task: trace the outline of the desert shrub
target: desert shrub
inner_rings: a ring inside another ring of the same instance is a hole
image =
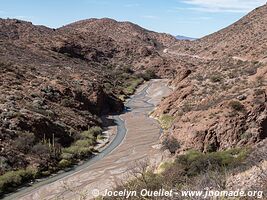
[[[67,160],[72,160],[74,156],[73,154],[65,152],[64,151],[61,155],[61,158]]]
[[[72,154],[74,158],[78,158],[77,159],[85,157],[91,154],[92,152],[92,148],[77,146],[71,145],[73,146],[71,146],[67,148],[65,148],[62,150],[64,154],[65,153]]]
[[[45,155],[50,154],[50,150],[48,146],[44,144],[39,143],[33,146],[31,151],[35,154],[41,156]]]
[[[217,82],[221,82],[223,79],[222,75],[220,74],[216,74],[218,75],[214,75],[210,77],[210,80],[215,83]]]
[[[103,135],[98,135],[97,138],[97,140],[104,140],[106,137]]]
[[[92,147],[90,146],[94,145],[95,141],[95,138],[94,140],[90,139],[86,139],[82,140],[77,140],[74,145],[76,146],[83,147]]]
[[[162,128],[165,129],[169,129],[171,126],[174,120],[174,117],[170,115],[164,114],[165,115],[162,115],[159,117],[159,121]]]
[[[123,71],[128,74],[132,74],[135,72],[131,69],[134,67],[130,66],[127,66],[123,68]]]
[[[58,164],[59,168],[63,169],[71,166],[72,164],[72,162],[68,160],[64,159],[62,159]]]
[[[62,151],[61,156],[62,160],[67,160],[67,161],[76,162],[77,160],[91,155],[94,150],[93,147],[97,142],[97,137],[102,134],[102,128],[98,127],[99,126],[95,126],[90,128],[86,131],[81,132],[78,137],[79,139],[75,141],[72,145],[66,148],[63,148]],[[63,166],[64,163],[61,165]],[[65,161],[61,161],[64,162],[66,162]]]
[[[248,155],[250,150],[246,149],[233,149],[231,150],[216,152],[208,153],[206,154],[195,151],[189,151],[187,154],[183,155],[177,157],[176,162],[177,163],[182,164],[186,170],[188,176],[195,176],[208,171],[227,170],[232,169],[240,165],[241,161],[242,163]]]
[[[65,107],[70,107],[74,105],[74,101],[70,99],[65,98],[61,100],[61,105]]]
[[[141,84],[142,84],[144,79],[142,78],[130,78],[132,79],[128,79],[125,83],[126,86],[123,90],[126,95],[130,95],[134,93],[136,88]]]
[[[172,188],[179,185],[183,184],[184,185],[186,181],[187,177],[186,176],[186,172],[184,167],[178,163],[172,163],[172,164],[167,166],[166,168],[161,174],[163,178],[163,182],[165,186],[170,186]]]
[[[184,113],[187,113],[191,111],[192,111],[195,106],[194,104],[188,101],[184,102],[184,103],[182,107],[181,108],[182,113],[181,111],[182,114],[181,115]]]
[[[16,140],[15,138],[14,145],[14,146],[22,152],[27,153],[31,149],[34,144],[35,139],[34,138],[34,134],[32,133],[22,133]]]
[[[93,139],[94,138],[98,135],[100,135],[102,132],[103,131],[101,127],[95,126],[94,126],[90,128],[86,131],[84,131],[81,133],[80,134],[82,137],[83,138]]]
[[[162,143],[163,147],[163,149],[168,149],[172,154],[176,152],[180,147],[180,146],[179,142],[174,138],[173,137],[169,138],[165,138]]]
[[[143,190],[141,189],[146,188],[151,190],[155,190],[159,188],[162,184],[162,180],[156,173],[155,175],[152,171],[148,171],[144,173],[142,177],[138,178],[138,181],[134,180],[128,183],[128,187],[130,186],[132,188],[138,191]]]
[[[174,163],[169,163],[165,166],[163,172],[162,170],[158,173],[153,173],[152,171],[148,171],[143,166],[139,167],[140,170],[136,170],[130,173],[134,178],[127,182],[121,185],[116,188],[117,191],[124,189],[138,191],[145,188],[151,190],[155,190],[163,188],[168,189],[168,188],[172,189],[175,188],[179,189],[192,188],[201,190],[206,187],[212,186],[215,188],[223,188],[225,181],[225,172],[237,167],[247,158],[250,151],[247,149],[233,149],[225,151],[209,153],[205,154],[200,152],[191,150],[184,155],[178,155]],[[134,197],[131,199],[141,199],[138,197]],[[111,199],[121,199],[115,197]],[[149,197],[145,199],[153,199]],[[104,199],[110,199],[105,197]]]
[[[140,191],[145,188],[149,190],[155,190],[159,189],[163,187],[163,178],[161,175],[153,173],[150,169],[149,171],[141,172],[137,171],[133,172],[129,172],[136,178],[134,178],[130,180],[126,183],[117,187],[116,190],[120,190],[125,189],[133,191],[141,192]]]
[[[244,73],[247,75],[251,76],[256,74],[257,72],[257,67],[254,66],[244,69]]]
[[[41,108],[37,108],[31,105],[27,107],[28,109],[32,111],[40,114],[50,118],[54,118],[55,117],[55,113],[51,110]]]
[[[238,101],[231,101],[229,104],[230,108],[234,110],[235,111],[244,111],[245,109],[244,105]]]
[[[2,194],[5,192],[11,191],[13,188],[18,186],[22,184],[35,178],[37,172],[33,169],[20,169],[22,170],[14,171],[10,171],[1,176],[0,177],[0,194]]]

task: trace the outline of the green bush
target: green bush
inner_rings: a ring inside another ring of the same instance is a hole
[[[231,150],[216,152],[208,153],[206,154],[195,151],[189,151],[187,154],[183,155],[177,157],[176,162],[177,163],[182,164],[185,168],[189,176],[195,176],[199,174],[204,173],[208,171],[220,170],[227,169],[231,169],[236,167],[240,165],[240,163],[244,161],[250,151],[247,149],[233,149]]]
[[[96,136],[101,134],[103,130],[102,129],[101,127],[95,126],[90,128],[86,131],[84,131],[81,133],[79,134],[83,137],[82,138],[86,139],[84,138],[93,139],[96,137]]]
[[[74,145],[74,146],[85,147],[91,147],[93,144],[94,146],[95,140],[91,139],[83,139],[81,140],[77,140]]]
[[[132,95],[135,91],[138,86],[143,83],[144,79],[142,78],[132,78],[130,79],[129,79],[125,82],[126,88],[123,89],[124,93],[127,95]]]
[[[92,154],[93,149],[92,148],[77,146],[72,145],[72,146],[63,149],[63,153],[65,153],[72,154],[74,158],[82,158],[91,154]]]
[[[15,171],[10,171],[0,176],[0,194],[6,192],[10,191],[14,188],[20,186],[20,185],[29,181],[35,178],[37,171],[33,169],[23,169]]]
[[[63,159],[58,163],[59,167],[59,168],[63,169],[71,166],[72,164],[72,162],[68,160],[64,159]]]
[[[170,115],[164,115],[160,116],[159,120],[160,124],[163,129],[169,129],[171,126],[174,120],[174,117]]]
[[[74,162],[77,160],[88,156],[91,155],[94,150],[93,146],[94,147],[96,145],[97,141],[97,137],[102,134],[102,128],[98,127],[99,126],[95,126],[90,128],[86,131],[81,132],[78,137],[79,139],[73,143],[70,147],[64,148],[62,150],[61,156],[59,156],[63,159],[60,161],[64,163],[58,164],[61,165],[63,167],[66,162],[65,160]]]
[[[154,173],[151,171],[147,171],[142,165],[137,168],[143,170],[134,170],[132,174],[135,178],[122,185],[117,187],[116,191],[124,189],[138,191],[145,188],[149,190],[157,190],[162,188],[167,189],[171,189],[175,188],[179,189],[183,188],[187,188],[202,187],[198,184],[202,182],[205,177],[205,183],[208,187],[213,184],[214,180],[218,180],[223,183],[225,182],[224,175],[225,172],[238,167],[241,163],[245,161],[250,151],[247,149],[233,149],[225,151],[209,153],[205,154],[200,152],[191,150],[184,155],[179,155],[175,161],[175,162],[162,165],[159,173]],[[217,187],[218,182],[215,181]],[[121,199],[115,197],[114,199]],[[132,199],[139,199],[138,197]],[[105,197],[104,199],[110,199]],[[149,197],[146,199],[150,199]]]
[[[62,159],[71,160],[75,157],[74,156],[72,153],[63,152],[61,155],[61,157]]]

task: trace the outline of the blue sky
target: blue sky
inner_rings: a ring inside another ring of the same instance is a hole
[[[17,18],[50,27],[56,28],[81,19],[92,18],[100,18],[107,17],[122,21],[131,21],[145,28],[159,32],[164,32],[176,35],[182,35],[198,38],[214,32],[231,24],[253,9],[265,3],[265,0],[22,0],[0,0],[0,18]]]

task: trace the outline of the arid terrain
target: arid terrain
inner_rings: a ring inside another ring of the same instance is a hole
[[[30,23],[14,19],[0,19],[0,26],[0,77],[1,87],[0,106],[0,158],[1,163],[0,174],[4,175],[0,187],[1,194],[8,191],[24,182],[31,180],[35,177],[43,177],[69,166],[97,152],[93,147],[101,140],[101,129],[105,126],[102,122],[101,115],[109,113],[118,113],[124,110],[123,100],[134,92],[135,88],[143,82],[164,73],[167,67],[155,74],[155,70],[164,65],[169,65],[160,54],[163,48],[167,47],[176,40],[172,36],[148,31],[134,24],[107,19],[92,19],[74,23],[55,30],[41,26],[36,26]],[[16,176],[22,177],[22,179],[11,181]]]
[[[176,89],[170,96],[163,100],[158,108],[152,115],[156,117],[166,125],[166,134],[170,138],[175,138],[181,146],[175,153],[182,154],[193,149],[208,154],[211,152],[223,151],[234,148],[234,149],[251,148],[252,153],[250,159],[247,163],[250,167],[242,173],[232,172],[228,176],[231,181],[230,185],[236,189],[240,187],[248,189],[266,187],[266,150],[267,126],[267,93],[266,95],[267,65],[266,59],[267,55],[267,34],[266,30],[267,18],[267,6],[265,5],[256,9],[243,18],[232,25],[211,35],[205,37],[195,41],[179,41],[171,47],[165,50],[166,53],[174,57],[178,57],[182,60],[190,60],[185,66],[184,72],[175,77],[170,84]],[[226,189],[229,183],[226,181]],[[262,144],[257,147],[257,143]],[[236,174],[233,178],[232,174]],[[258,187],[261,183],[262,187]]]
[[[99,194],[103,194],[105,189],[112,189],[115,182],[119,183],[128,177],[130,169],[134,168],[137,164],[143,160],[151,160],[151,165],[159,165],[162,160],[162,153],[156,146],[159,142],[159,138],[161,130],[159,125],[154,119],[149,118],[148,114],[159,102],[161,98],[168,95],[171,91],[167,86],[167,80],[152,80],[152,81],[139,88],[135,95],[125,104],[132,109],[132,112],[127,112],[119,116],[123,121],[127,129],[127,133],[121,144],[109,154],[102,159],[74,173],[50,183],[41,184],[36,187],[30,187],[28,191],[23,190],[20,192],[7,198],[8,199],[20,199],[24,200],[39,199],[80,199],[83,194],[88,199],[95,197],[92,192],[94,190],[99,190]]]
[[[109,169],[106,162],[114,162],[124,152],[128,162],[129,152],[140,146],[140,152],[146,151],[159,141],[162,150],[173,155],[158,167],[140,172],[142,178],[131,179],[115,187],[139,190],[144,186],[151,189],[168,188],[202,190],[206,187],[221,190],[231,189],[260,190],[267,192],[267,152],[267,82],[267,4],[256,9],[232,25],[212,34],[193,41],[185,40],[177,40],[171,35],[149,31],[129,22],[118,22],[108,18],[83,20],[55,29],[34,25],[29,22],[12,19],[0,19],[0,176],[0,195],[11,191],[22,184],[67,168],[81,162],[85,158],[98,154],[97,144],[102,143],[104,136],[102,132],[109,126],[101,120],[102,115],[119,115],[124,111],[129,109],[125,100],[134,93],[136,88],[143,83],[155,78],[167,78],[171,93],[168,88],[163,92],[154,90],[149,94],[156,108],[147,110],[140,117],[135,111],[122,114],[127,130],[126,139],[117,150],[96,164],[92,169],[101,184],[105,173],[113,173],[114,167],[122,170],[121,161]],[[148,122],[148,114],[157,120],[164,131],[159,139],[159,127],[150,133],[149,127],[156,125]],[[38,192],[29,194],[28,199],[37,199],[47,191],[43,184]],[[77,189],[90,188],[93,181],[77,182]],[[77,176],[70,176],[75,180],[80,179],[84,172],[80,172]],[[57,181],[47,186],[54,190]],[[63,191],[58,191],[49,194],[54,197]],[[66,191],[66,197],[70,198],[70,191]],[[144,136],[144,143],[139,139]],[[120,151],[127,146],[127,151]],[[130,148],[131,141],[134,148]],[[165,98],[160,100],[157,96]]]

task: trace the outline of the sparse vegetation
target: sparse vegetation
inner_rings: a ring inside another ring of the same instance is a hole
[[[97,126],[94,126],[76,136],[80,139],[78,139],[69,147],[63,148],[59,151],[55,146],[54,141],[51,141],[45,137],[39,143],[35,143],[34,139],[33,134],[28,132],[22,133],[20,135],[14,142],[17,148],[24,152],[29,152],[38,155],[40,158],[45,159],[49,158],[51,156],[55,157],[58,161],[56,167],[49,169],[47,167],[41,168],[31,169],[31,168],[16,170],[18,171],[9,171],[0,176],[0,195],[10,191],[23,184],[35,179],[36,177],[47,176],[51,174],[51,173],[60,169],[64,169],[70,167],[78,161],[83,158],[88,157],[94,152],[94,146],[96,145],[97,139],[102,132],[101,128]],[[62,150],[62,152],[59,156],[59,154]]]
[[[171,137],[168,137],[164,139],[162,143],[163,147],[163,151],[164,149],[168,149],[173,155],[180,147],[180,144],[179,143],[175,138]]]
[[[154,71],[150,69],[146,70],[142,70],[144,71],[139,73],[138,72],[134,72],[129,66],[122,66],[118,67],[112,66],[107,66],[107,70],[109,71],[109,77],[113,77],[113,79],[108,82],[104,83],[105,91],[109,91],[113,90],[114,86],[117,89],[116,94],[118,98],[124,101],[126,98],[133,94],[138,86],[144,82],[157,77]]]
[[[64,169],[71,166],[72,165],[71,161],[70,161],[66,159],[61,159],[63,160],[60,160],[59,164],[58,162],[59,168]]]
[[[245,160],[249,153],[249,149],[232,149],[230,150],[223,151],[219,152],[215,152],[207,153],[206,154],[195,151],[189,151],[186,155],[182,155],[177,157],[176,163],[182,164],[185,168],[188,176],[195,176],[208,171],[220,170],[221,171],[225,170],[229,170],[237,167]]]
[[[170,128],[173,122],[174,118],[174,117],[170,115],[165,114],[161,116],[160,115],[159,120],[160,124],[162,128],[166,130]]]
[[[22,152],[27,153],[31,150],[33,145],[34,145],[34,134],[29,132],[24,132],[26,133],[21,133],[19,137],[14,140],[14,144],[12,144]]]
[[[143,79],[141,78],[132,78],[128,80],[126,84],[125,89],[123,90],[124,92],[127,96],[132,95],[135,91],[135,90],[139,85],[143,83]]]
[[[215,83],[220,82],[224,79],[223,78],[222,75],[218,74],[216,75],[214,75],[210,77],[210,80]]]
[[[142,164],[139,172],[134,172],[135,179],[125,185],[137,190],[144,187],[153,189],[165,186],[172,188],[191,187],[204,182],[209,186],[210,182],[217,183],[211,186],[224,188],[224,174],[220,171],[229,172],[242,163],[247,153],[244,149],[210,153],[219,149],[243,145],[253,145],[266,137],[266,121],[265,117],[266,107],[266,28],[266,5],[258,9],[230,27],[193,42],[187,41],[177,41],[167,34],[158,34],[126,22],[120,23],[110,19],[86,20],[63,27],[59,31],[13,19],[1,19],[0,73],[0,122],[1,126],[0,135],[1,150],[0,163],[0,193],[5,192],[37,176],[35,172],[29,172],[27,167],[36,166],[38,175],[48,175],[58,170],[63,169],[93,155],[98,140],[102,138],[100,127],[91,127],[101,125],[101,115],[110,112],[121,112],[124,108],[122,101],[134,93],[135,89],[142,83],[158,76],[170,78],[175,90],[160,106],[155,112],[157,116],[163,113],[172,113],[160,116],[159,120],[163,129],[170,131],[179,138],[179,143],[172,137],[163,140],[163,148],[174,154],[181,145],[185,149],[195,147],[209,153],[190,151],[182,156],[178,156],[175,162],[165,166],[163,171],[157,174]],[[222,182],[215,180],[221,178]]]
[[[145,188],[151,190],[157,190],[162,188],[166,189],[175,189],[179,190],[187,188],[197,188],[202,191],[206,187],[211,187],[219,189],[225,189],[225,174],[239,168],[241,162],[245,162],[251,150],[243,148],[245,149],[233,149],[225,151],[209,153],[205,154],[194,150],[189,151],[184,155],[178,155],[174,163],[168,163],[163,166],[162,164],[158,173],[154,173],[148,166],[143,163],[138,163],[129,173],[130,180],[126,183],[122,184],[116,188],[116,190],[125,189],[130,190],[139,191]],[[146,197],[146,199],[151,199],[154,197]],[[137,199],[140,197],[133,197],[133,199]],[[119,198],[111,197],[115,200]]]
[[[12,191],[15,188],[29,181],[34,179],[37,175],[37,171],[35,169],[31,169],[29,168],[27,169],[23,169],[15,171],[10,171],[0,176],[0,196],[5,193]]]
[[[242,112],[240,111],[245,111],[245,108],[243,104],[238,101],[233,101],[235,100],[229,102],[229,104],[230,108],[235,111]]]
[[[102,129],[99,127],[95,126],[90,128],[86,131],[84,131],[77,136],[79,139],[73,143],[70,147],[64,148],[63,147],[61,157],[64,161],[63,164],[66,164],[66,161],[72,162],[73,163],[82,158],[90,156],[94,152],[94,148],[92,148],[96,145],[97,139],[97,137],[102,133]]]

